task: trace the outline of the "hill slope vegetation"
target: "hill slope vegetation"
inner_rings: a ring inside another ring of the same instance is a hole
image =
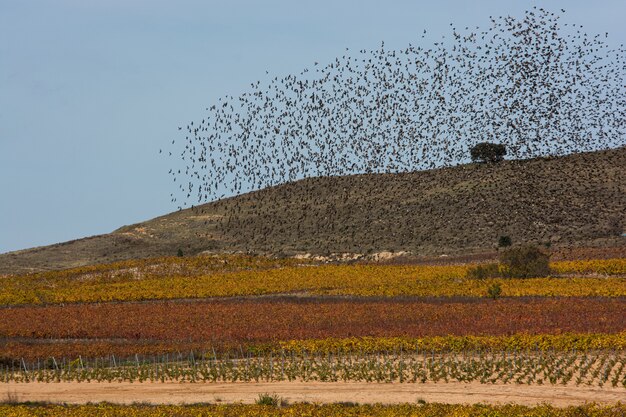
[[[0,255],[0,274],[55,269],[135,258],[176,254],[180,248],[186,256],[202,252],[245,251],[268,254],[289,255],[300,253],[323,254],[341,252],[368,253],[380,251],[406,251],[422,255],[474,253],[493,249],[500,236],[510,236],[514,243],[531,242],[555,247],[624,245],[622,234],[626,225],[626,147],[617,149],[558,157],[503,162],[496,164],[469,164],[448,168],[397,174],[368,174],[339,177],[310,178],[257,191],[173,213],[144,222],[120,228],[112,233]]]

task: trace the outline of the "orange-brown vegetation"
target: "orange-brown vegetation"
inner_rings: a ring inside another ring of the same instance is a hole
[[[4,308],[0,310],[0,335],[5,341],[0,347],[0,357],[38,356],[71,356],[82,354],[93,356],[121,353],[170,351],[177,347],[199,349],[212,347],[260,344],[296,339],[319,339],[369,336],[380,337],[412,337],[458,335],[509,335],[519,333],[539,334],[582,333],[615,333],[625,331],[623,319],[626,315],[626,299],[568,298],[533,299],[501,299],[497,301],[482,299],[435,300],[395,299],[381,299],[375,300],[274,298],[260,299],[183,302],[119,303],[58,306]]]

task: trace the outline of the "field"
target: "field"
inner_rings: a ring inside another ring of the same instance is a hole
[[[626,259],[618,259],[554,262],[551,267],[555,276],[520,280],[485,279],[479,280],[466,277],[470,265],[379,265],[373,264],[325,265],[303,260],[273,260],[260,257],[234,256],[219,257],[203,256],[191,258],[159,258],[146,261],[128,261],[115,264],[72,269],[60,272],[50,272],[0,278],[0,305],[45,304],[151,300],[283,294],[375,296],[388,297],[405,296],[428,297],[485,297],[488,288],[496,282],[500,284],[505,297],[541,296],[591,296],[626,297]]]
[[[271,352],[261,355],[235,351],[220,355],[176,355],[155,357],[147,361],[138,358],[123,360],[112,356],[91,361],[77,360],[70,362],[49,361],[30,370],[24,361],[16,366],[0,368],[0,382],[115,382],[275,382],[292,381],[406,383],[446,382],[506,384],[535,384],[605,386],[626,388],[626,356],[623,352],[601,351],[548,351],[538,350],[435,353],[417,349],[408,351],[397,348],[392,351],[369,353],[360,352],[296,353],[287,351]]]
[[[570,333],[618,333],[625,330],[623,318],[626,314],[626,298],[562,298],[500,299],[495,301],[483,298],[448,301],[411,299],[334,299],[279,298],[272,299],[220,300],[185,302],[116,303],[6,308],[0,310],[0,333],[6,342],[0,349],[0,357],[11,358],[42,356],[72,357],[83,356],[130,355],[135,353],[156,354],[166,351],[204,350],[245,347],[291,340],[355,337],[397,337],[414,338],[432,336],[465,336],[474,335],[497,336],[524,333],[536,335]]]
[[[265,417],[297,416],[322,417],[356,417],[360,416],[379,417],[472,417],[479,416],[502,417],[542,417],[546,416],[569,417],[585,416],[590,417],[612,417],[624,415],[626,406],[622,405],[605,406],[589,405],[561,409],[545,405],[533,407],[514,405],[503,406],[430,404],[422,405],[358,405],[346,404],[326,405],[300,404],[279,408],[261,405],[219,405],[157,406],[141,405],[123,406],[108,404],[96,405],[64,406],[51,406],[34,407],[26,405],[0,405],[0,414],[6,417],[80,417],[95,416],[143,417],[164,416],[195,417],[250,417],[254,416]]]
[[[294,403],[318,397],[322,402],[340,402],[333,392],[365,402],[377,398],[375,392],[401,402],[415,402],[421,392],[429,401],[514,402],[533,406],[545,401],[561,407],[595,401],[609,406],[626,393],[626,260],[622,258],[551,262],[551,275],[522,279],[503,278],[475,279],[467,272],[477,264],[418,264],[326,263],[314,260],[235,255],[152,258],[0,278],[0,384],[20,398],[31,401],[58,399],[81,403],[93,398],[109,401],[107,385],[118,386],[153,403],[163,388],[177,393],[174,383],[199,385],[174,402],[202,402],[209,393],[228,392],[226,403],[239,398],[253,403],[258,390],[281,392]],[[474,415],[488,409],[494,415],[541,415],[547,408],[485,408],[445,405],[411,406],[356,406],[296,404],[282,408],[269,407],[275,412],[331,415],[438,415],[446,410],[454,415]],[[231,405],[204,407],[205,415],[262,415],[264,408]],[[42,413],[98,413],[107,406],[42,408]],[[619,405],[612,408],[585,406],[588,416],[622,411]],[[132,409],[132,415],[152,415],[162,409],[144,406]],[[7,415],[29,415],[28,409],[6,404]],[[554,408],[549,415],[576,415],[576,409]],[[497,283],[503,291],[497,298],[488,297],[488,288]],[[199,408],[179,407],[181,415],[200,413]],[[349,389],[372,390],[371,396],[359,397]],[[79,394],[88,381],[91,391]],[[310,397],[313,385],[320,396]]]

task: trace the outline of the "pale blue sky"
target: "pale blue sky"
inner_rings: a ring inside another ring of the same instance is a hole
[[[523,1],[363,1],[269,1],[58,0],[0,0],[0,207],[0,253],[108,232],[122,225],[148,219],[177,209],[168,196],[175,188],[168,173],[169,161],[157,153],[177,136],[177,127],[200,118],[204,109],[225,94],[238,95],[267,72],[277,76],[297,72],[317,61],[324,63],[343,53],[346,47],[374,49],[383,41],[389,50],[417,43],[424,28],[434,37],[448,33],[448,24],[487,27],[489,15],[518,15],[535,5],[568,10],[562,21],[583,24],[589,34],[609,32],[609,43],[615,46],[626,42],[626,3],[622,0],[595,1],[571,0],[537,2]]]

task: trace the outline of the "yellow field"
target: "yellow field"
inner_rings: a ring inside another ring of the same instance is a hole
[[[563,261],[552,263],[551,268],[556,274],[587,274],[610,275],[626,275],[626,259],[620,258],[619,259],[599,260],[589,260]]]
[[[65,406],[55,405],[0,405],[0,414],[4,417],[97,417],[111,416],[128,417],[164,417],[168,416],[187,417],[283,417],[354,417],[358,416],[385,417],[473,417],[481,416],[498,417],[576,417],[580,416],[595,417],[612,417],[626,415],[626,405],[600,406],[592,404],[578,407],[558,408],[546,405],[535,407],[512,405],[499,406],[477,405],[418,404],[390,405],[362,405],[340,404],[321,405],[309,404],[296,404],[283,407],[260,405],[209,405],[165,406],[133,405],[129,406],[106,404]]]
[[[558,335],[542,334],[538,335],[524,334],[519,334],[508,336],[434,336],[419,338],[397,337],[365,337],[291,340],[278,343],[279,349],[275,347],[269,348],[277,352],[284,351],[300,353],[305,352],[310,354],[321,353],[333,353],[340,352],[344,353],[361,352],[365,353],[392,352],[461,352],[481,350],[498,351],[521,351],[530,350],[551,351],[569,351],[614,350],[626,350],[626,331],[615,334],[562,334]]]
[[[420,265],[322,265],[290,260],[270,260],[262,258],[235,256],[224,257],[164,258],[145,261],[132,261],[109,265],[79,268],[73,270],[0,278],[0,305],[87,302],[216,297],[295,293],[306,293],[312,295],[405,296],[441,297],[466,296],[485,297],[488,287],[497,282],[501,285],[503,296],[626,296],[626,259],[557,262],[550,265],[558,276],[526,279],[470,279],[465,276],[470,265],[428,266]]]

